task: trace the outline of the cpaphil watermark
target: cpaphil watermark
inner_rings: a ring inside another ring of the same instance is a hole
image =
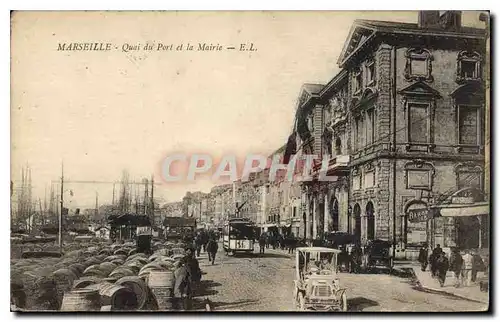
[[[239,180],[244,181],[249,181],[252,174],[258,175],[260,179],[268,182],[285,181],[308,181],[314,179],[320,181],[336,181],[338,177],[327,175],[328,171],[330,156],[326,155],[321,157],[317,155],[293,155],[285,160],[283,156],[276,155],[271,158],[263,155],[255,154],[250,154],[244,157],[243,160],[235,155],[225,155],[217,160],[210,155],[204,153],[196,154],[189,154],[178,153],[166,156],[161,165],[161,170],[162,178],[166,183],[181,182],[193,182],[201,178],[209,178],[213,181],[217,182],[222,181],[227,181],[231,182]]]

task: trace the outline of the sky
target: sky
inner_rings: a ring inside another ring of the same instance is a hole
[[[11,52],[11,176],[16,187],[21,180],[21,167],[28,165],[31,169],[35,197],[43,198],[53,181],[59,180],[63,162],[66,185],[65,199],[71,207],[94,207],[96,192],[100,203],[110,203],[112,198],[112,184],[77,184],[70,181],[94,181],[111,182],[119,180],[125,168],[136,181],[154,176],[156,182],[161,182],[161,165],[164,158],[174,152],[207,153],[216,156],[232,153],[240,156],[249,153],[268,155],[284,144],[293,127],[293,118],[301,86],[305,83],[326,84],[338,71],[337,60],[352,24],[357,19],[417,22],[417,12],[367,12],[303,12],[19,12],[12,15]],[[208,180],[200,180],[193,183],[156,185],[155,195],[161,203],[181,200],[187,191],[209,191],[214,184]],[[110,42],[115,49],[109,52],[57,51],[58,43]],[[122,51],[123,45],[144,47],[148,43],[168,45],[195,45],[195,51]],[[252,42],[257,51],[197,52],[198,43],[238,47]],[[485,25],[478,20],[478,12],[464,12],[462,24],[481,28]]]

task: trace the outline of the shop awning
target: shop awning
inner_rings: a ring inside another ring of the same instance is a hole
[[[490,212],[490,207],[489,203],[485,202],[476,203],[469,205],[449,205],[440,207],[440,215],[444,217],[460,217],[471,216],[488,215]]]

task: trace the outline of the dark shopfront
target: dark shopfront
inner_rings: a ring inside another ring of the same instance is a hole
[[[407,258],[413,258],[417,250],[424,242],[428,243],[430,247],[434,248],[439,244],[442,248],[457,247],[462,250],[471,249],[479,249],[483,251],[488,251],[489,247],[490,231],[490,207],[489,203],[485,201],[484,195],[480,191],[473,189],[461,189],[439,205],[433,205],[428,208],[424,202],[411,205],[405,213],[404,226],[404,234],[403,235]]]

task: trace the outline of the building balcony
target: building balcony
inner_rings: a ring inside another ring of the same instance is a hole
[[[327,175],[333,174],[342,174],[349,171],[349,169],[350,155],[337,155],[331,157],[328,164]],[[322,162],[318,162],[320,163],[314,165],[313,168],[312,173],[314,176],[318,176],[322,166]]]

